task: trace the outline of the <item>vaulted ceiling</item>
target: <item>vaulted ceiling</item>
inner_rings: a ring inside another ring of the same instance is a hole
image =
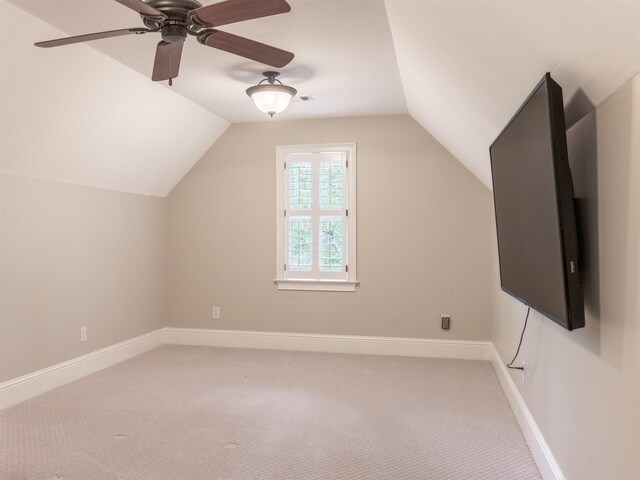
[[[32,178],[148,195],[165,196],[227,128],[229,122],[219,116],[159,85],[85,45],[49,50],[33,47],[33,40],[59,37],[62,32],[3,1],[1,25],[1,149],[2,173]]]
[[[488,148],[546,71],[563,87],[567,124],[572,124],[629,79],[640,71],[640,1],[483,1],[403,1],[387,0],[387,9],[409,113],[446,148],[487,186],[491,185]]]
[[[315,100],[308,102],[294,101],[288,110],[271,120],[256,110],[243,91],[259,81],[265,66],[197,43],[192,37],[185,46],[180,73],[172,88],[149,80],[157,36],[149,35],[115,38],[45,50],[31,46],[36,41],[103,30],[141,26],[139,15],[111,0],[2,0],[2,170],[6,173],[160,196],[166,195],[230,123],[238,122],[409,113],[483,183],[490,187],[488,147],[542,75],[548,70],[564,89],[567,123],[572,123],[640,70],[640,1],[603,1],[311,0],[290,0],[291,13],[226,26],[223,30],[293,51],[297,57],[282,71],[281,79]]]

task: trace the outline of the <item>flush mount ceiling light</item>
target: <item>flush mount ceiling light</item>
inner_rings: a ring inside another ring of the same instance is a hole
[[[272,117],[276,114],[285,110],[293,97],[298,92],[294,88],[283,85],[281,81],[277,80],[276,77],[279,76],[279,72],[272,71],[262,72],[266,78],[260,81],[258,85],[249,88],[245,91],[252,99],[259,110],[266,113]]]

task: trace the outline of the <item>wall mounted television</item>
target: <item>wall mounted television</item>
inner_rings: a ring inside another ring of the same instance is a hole
[[[490,147],[490,151],[498,245],[501,289],[568,330],[585,327],[583,295],[578,260],[578,244],[573,185],[568,160],[562,89],[547,73],[535,88]]]

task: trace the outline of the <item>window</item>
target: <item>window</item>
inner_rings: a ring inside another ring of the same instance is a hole
[[[277,146],[277,269],[276,282],[280,290],[356,291],[356,221],[355,217],[356,193],[356,144],[331,144],[327,145]]]

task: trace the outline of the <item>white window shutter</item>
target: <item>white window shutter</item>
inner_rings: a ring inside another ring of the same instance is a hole
[[[278,183],[277,190],[278,225],[277,232],[277,270],[276,281],[281,289],[291,287],[296,281],[310,289],[354,290],[356,285],[355,258],[356,253],[355,226],[355,143],[332,145],[281,146],[277,148]]]

